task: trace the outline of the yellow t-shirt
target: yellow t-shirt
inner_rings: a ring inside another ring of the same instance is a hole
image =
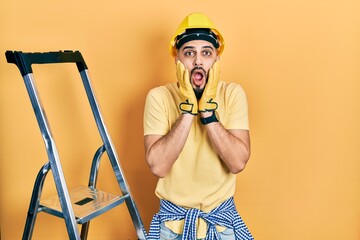
[[[165,199],[179,206],[186,208],[196,208],[205,212],[209,212],[221,203],[234,195],[235,189],[236,175],[232,174],[213,149],[211,142],[207,135],[205,128],[201,123],[198,114],[192,124],[190,132],[184,147],[179,157],[176,161],[167,175],[163,178],[159,179],[155,192],[160,199]],[[153,88],[147,95],[144,114],[144,135],[166,135],[170,130],[172,126],[179,117],[181,113],[178,107],[181,101],[179,91],[176,83],[171,83],[164,86]],[[215,100],[218,104],[217,114],[220,122],[227,129],[249,129],[248,122],[248,113],[246,96],[240,85],[233,83],[228,84],[220,80],[218,86],[217,95]],[[165,222],[166,226],[176,233],[182,233],[183,225],[183,221],[173,221],[171,222]],[[205,238],[207,229],[206,222],[200,219],[197,224],[197,238]]]

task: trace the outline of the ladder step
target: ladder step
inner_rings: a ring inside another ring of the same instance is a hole
[[[124,202],[124,201],[129,195],[120,196],[101,191],[97,189],[92,188],[85,186],[79,186],[68,190],[69,194],[71,203],[73,208],[77,223],[80,224],[86,223],[95,217],[100,215]],[[63,215],[58,195],[56,195],[49,198],[44,199],[40,201],[39,211],[42,211],[63,218]]]

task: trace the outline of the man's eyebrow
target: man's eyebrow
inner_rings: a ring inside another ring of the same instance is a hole
[[[210,46],[204,46],[201,48],[211,48],[209,49],[213,50],[215,49],[213,47],[209,45]]]
[[[196,47],[190,46],[186,46],[182,49],[184,50],[189,49],[194,49]]]
[[[207,45],[202,47],[204,49],[210,48],[208,49],[214,50],[214,49],[211,45]],[[182,49],[184,50],[189,49],[193,49],[196,47],[192,46],[186,46]]]

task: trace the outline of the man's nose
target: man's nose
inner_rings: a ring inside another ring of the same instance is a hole
[[[202,66],[202,61],[201,56],[196,55],[198,56],[195,57],[194,64],[196,66]]]

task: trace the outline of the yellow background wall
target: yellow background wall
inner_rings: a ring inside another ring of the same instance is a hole
[[[111,0],[95,1],[24,1],[1,0],[0,5],[0,194],[1,239],[21,239],[35,175],[47,158],[43,142],[20,73],[16,67],[5,62],[5,50],[37,51],[80,50],[86,60],[103,114],[145,226],[148,230],[152,215],[158,210],[158,201],[154,195],[156,179],[149,171],[144,159],[142,129],[142,118],[145,96],[150,88],[175,80],[174,62],[168,53],[168,43],[177,26],[186,14],[197,11],[206,13],[222,31],[226,41],[221,67],[221,79],[238,82],[244,87],[249,101],[252,144],[252,157],[245,171],[238,175],[236,202],[240,213],[257,240],[337,239],[348,240],[360,240],[360,0],[306,0],[238,1],[234,0],[126,1]],[[35,78],[53,130],[69,187],[87,183],[90,163],[99,141],[76,67],[66,65],[34,66]],[[125,205],[95,219],[90,226],[89,239],[137,239]],[[67,239],[64,220],[39,213],[33,239]],[[108,163],[104,160],[100,170],[99,187],[117,193],[118,189]],[[44,197],[56,194],[51,174],[49,174],[42,193]]]

